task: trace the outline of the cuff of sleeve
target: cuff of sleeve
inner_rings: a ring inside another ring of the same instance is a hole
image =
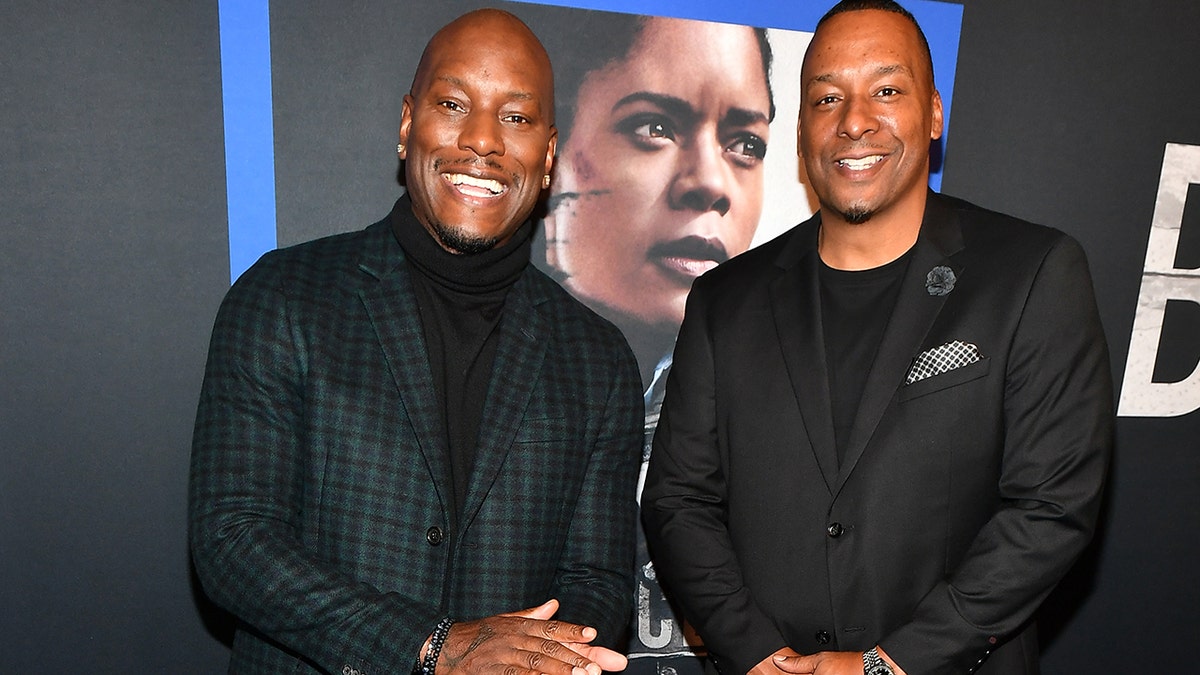
[[[363,675],[377,675],[385,673],[410,673],[419,659],[422,646],[442,617],[432,607],[428,609],[427,615],[413,616],[413,605],[401,602],[399,596],[389,593],[381,612],[374,620],[363,622],[344,660],[333,672],[337,673],[357,671]],[[353,654],[353,647],[366,645],[366,653]]]
[[[773,625],[768,622],[764,625],[754,626],[747,625],[744,630],[735,631],[727,634],[736,638],[726,643],[718,638],[715,645],[713,640],[706,639],[706,645],[710,651],[710,655],[719,672],[725,675],[741,675],[746,673],[777,651],[787,646],[786,642]]]
[[[948,584],[943,582],[927,595],[910,622],[880,641],[880,645],[893,661],[908,673],[941,672],[973,672],[999,643],[1001,636],[989,634],[983,629],[969,623],[957,612]]]

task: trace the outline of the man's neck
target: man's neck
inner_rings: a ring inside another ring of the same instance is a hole
[[[897,208],[873,215],[867,222],[855,224],[847,222],[842,215],[822,207],[818,247],[821,260],[831,268],[850,271],[872,269],[896,260],[907,252],[916,242],[924,215],[925,198],[923,194],[921,199]]]

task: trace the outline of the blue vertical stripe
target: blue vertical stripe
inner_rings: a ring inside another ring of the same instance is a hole
[[[231,283],[263,254],[277,246],[269,20],[268,0],[219,0],[219,19],[224,125],[230,268]]]

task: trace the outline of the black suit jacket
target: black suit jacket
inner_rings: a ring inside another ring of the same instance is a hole
[[[235,283],[218,313],[196,422],[190,492],[191,541],[196,569],[208,594],[244,622],[235,638],[232,671],[408,673],[422,643],[442,615],[466,620],[537,605],[554,596],[561,600],[560,618],[597,627],[601,642],[618,643],[627,622],[631,596],[636,477],[641,447],[641,396],[636,362],[617,329],[595,315],[530,265],[508,293],[465,508],[455,515],[445,427],[441,420],[415,299],[403,255],[386,219],[364,230],[269,253]],[[402,198],[392,217],[413,218]]]
[[[896,304],[867,380],[842,464],[838,464],[829,399],[817,277],[819,216],[701,277],[690,294],[642,500],[643,515],[658,570],[727,673],[744,672],[784,644],[804,653],[828,650],[864,650],[878,643],[911,675],[970,672],[1021,673],[1037,672],[1037,651],[1030,617],[1080,553],[1093,533],[1111,445],[1111,374],[1084,255],[1076,242],[1062,234],[931,193],[921,230]],[[907,385],[906,376],[917,354],[956,341],[975,344],[981,360]],[[953,270],[954,288],[945,295],[931,293],[926,276],[939,265]]]

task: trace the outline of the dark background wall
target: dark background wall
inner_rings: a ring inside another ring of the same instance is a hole
[[[64,0],[8,0],[0,5],[0,520],[0,672],[222,672],[229,622],[193,588],[185,541],[185,492],[192,421],[212,318],[229,281],[217,4],[215,0],[82,3]],[[1090,258],[1118,385],[1124,368],[1166,142],[1200,145],[1200,97],[1195,68],[1200,56],[1200,3],[1114,3],[1050,0],[1037,3],[966,0],[944,191],[1068,231],[1082,242]],[[280,245],[365,225],[385,213],[396,193],[394,144],[400,104],[421,44],[434,28],[477,2],[437,2],[413,21],[408,2],[272,3],[274,80],[277,196]],[[1046,673],[1189,673],[1200,634],[1200,587],[1193,572],[1200,548],[1200,412],[1179,417],[1118,419],[1118,449],[1104,527],[1095,545],[1043,611]],[[1200,356],[1200,304],[1174,303],[1160,356],[1166,379],[1186,379]],[[1200,267],[1200,196],[1193,187],[1176,267]]]

